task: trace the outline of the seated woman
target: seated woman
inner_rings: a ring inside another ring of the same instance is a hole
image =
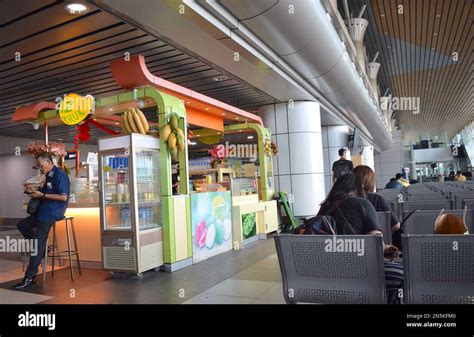
[[[401,236],[400,223],[398,218],[390,206],[386,201],[384,197],[376,193],[375,194],[376,186],[376,177],[374,171],[370,167],[363,165],[358,165],[352,172],[357,175],[361,181],[363,189],[365,193],[365,197],[369,200],[374,207],[377,212],[382,211],[380,212],[389,211],[390,213],[391,221],[391,226],[393,237],[393,242],[396,247],[401,248]]]
[[[391,216],[391,223],[392,233],[400,228],[400,223],[398,218],[390,206],[386,201],[384,197],[376,193],[375,194],[376,186],[376,179],[374,171],[370,167],[363,165],[358,165],[353,171],[354,174],[358,176],[362,184],[366,199],[372,204],[377,212],[389,211]]]
[[[364,198],[365,195],[360,178],[355,173],[349,173],[340,177],[335,183],[328,195],[325,201],[321,204],[320,215],[325,215],[332,216],[336,222],[336,230],[338,235],[373,235],[382,234],[374,206],[368,200]],[[399,289],[403,289],[403,269],[400,264],[391,262],[385,262],[385,274],[388,303],[401,303],[401,299],[398,295]],[[384,245],[384,254],[388,257],[394,257],[398,256],[398,249],[394,246],[388,245]]]

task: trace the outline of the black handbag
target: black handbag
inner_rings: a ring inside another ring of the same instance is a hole
[[[28,204],[27,209],[27,213],[33,216],[36,215],[39,209],[42,200],[38,198],[31,198]]]

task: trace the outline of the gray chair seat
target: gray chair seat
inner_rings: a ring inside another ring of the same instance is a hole
[[[368,304],[373,303],[386,304],[383,246],[382,236],[353,235],[336,236],[280,234],[274,236],[282,277],[284,297],[287,303],[362,304]],[[327,251],[333,248],[333,242],[342,243],[346,248],[344,252]],[[357,244],[364,247],[364,253],[361,255],[354,251]],[[347,241],[332,241],[340,239]]]
[[[406,304],[474,304],[474,235],[410,235],[402,234],[402,243],[404,255],[403,262],[405,279],[404,284],[404,299]]]

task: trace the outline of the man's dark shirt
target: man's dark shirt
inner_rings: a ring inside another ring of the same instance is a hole
[[[352,161],[343,159],[339,159],[333,163],[332,170],[333,171],[336,178],[337,179],[343,175],[352,172],[353,168],[353,164]]]
[[[42,191],[43,193],[52,194],[67,195],[69,199],[70,189],[70,182],[66,173],[62,170],[55,166],[46,176],[46,184]],[[48,222],[51,222],[59,220],[63,217],[69,201],[56,201],[47,199],[43,199],[37,214],[37,220]]]

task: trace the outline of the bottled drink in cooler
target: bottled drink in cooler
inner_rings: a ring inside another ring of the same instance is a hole
[[[143,223],[143,218],[144,220],[143,213],[143,209],[141,208],[139,208],[139,225],[142,225]]]
[[[155,223],[154,220],[154,212],[152,207],[151,206],[149,210],[150,214],[150,224],[154,224]]]

